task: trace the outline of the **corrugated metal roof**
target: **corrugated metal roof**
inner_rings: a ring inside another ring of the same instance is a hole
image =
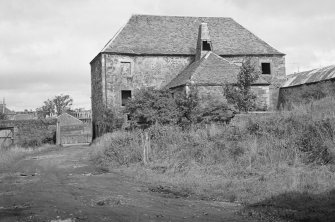
[[[308,71],[306,71],[294,74],[288,76],[288,80],[282,85],[282,88],[290,87],[304,84],[320,82],[321,81],[333,79],[335,78],[335,65],[325,67]]]

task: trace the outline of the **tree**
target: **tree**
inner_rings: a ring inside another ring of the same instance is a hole
[[[178,111],[178,124],[181,125],[187,125],[193,123],[198,122],[199,114],[200,110],[199,103],[198,91],[196,87],[192,87],[191,86],[188,94],[179,95],[175,100],[177,105]]]
[[[0,120],[6,120],[7,118],[6,114],[5,114],[1,112],[0,113]]]
[[[53,99],[48,99],[42,103],[44,104],[43,106],[36,109],[37,113],[39,118],[44,118],[47,116],[51,116],[56,115],[54,114],[60,115],[70,109],[73,102],[73,99],[68,95],[61,95],[63,94],[55,96]]]
[[[249,57],[244,59],[238,75],[236,85],[232,85],[228,84],[225,85],[225,93],[228,103],[234,104],[236,108],[240,111],[247,112],[254,109],[256,106],[256,96],[251,90],[251,85],[259,78],[260,72],[250,58]]]
[[[109,108],[105,108],[103,111],[102,120],[98,122],[98,125],[101,127],[100,130],[105,133],[109,132],[113,132],[113,131],[121,128],[124,122],[124,118],[121,117],[117,115],[117,114],[114,110]]]
[[[52,100],[49,99],[43,102],[44,104],[43,106],[36,109],[36,111],[39,119],[40,118],[45,118],[47,116],[51,116],[55,114],[55,108],[54,104]]]
[[[67,111],[72,106],[73,100],[69,95],[61,95],[63,94],[54,97],[53,102],[55,106],[55,110],[57,115],[61,115],[62,113]]]

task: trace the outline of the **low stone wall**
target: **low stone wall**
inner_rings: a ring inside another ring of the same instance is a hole
[[[46,120],[38,119],[36,120],[8,120],[0,121],[0,128],[13,128],[13,143],[17,145],[28,147],[29,146],[38,146],[44,143],[55,143],[56,127],[57,119],[48,119]]]
[[[314,83],[295,86],[291,87],[281,88],[279,92],[279,99],[277,108],[280,109],[291,109],[293,104],[304,104],[314,100],[320,99],[327,96],[335,97],[335,80],[328,80],[330,81],[325,81]]]

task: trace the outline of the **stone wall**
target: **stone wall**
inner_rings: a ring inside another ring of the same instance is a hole
[[[222,86],[197,86],[198,96],[199,96],[200,104],[203,106],[205,106],[214,101],[226,103],[227,101],[224,95],[224,87]]]
[[[115,55],[110,55],[106,54],[104,56],[106,64],[104,68],[106,75],[106,90],[107,88],[106,102],[108,107],[121,107],[121,90],[132,90],[132,97],[140,88],[147,87],[162,88],[184,69],[189,64],[193,61],[193,58],[184,56],[137,56]]]
[[[147,87],[162,88],[191,63],[194,61],[194,56],[176,56],[148,55],[142,56],[132,55],[110,54],[104,53],[97,56],[91,63],[92,102],[92,114],[93,138],[102,134],[97,132],[99,127],[97,125],[102,116],[104,107],[112,108],[118,111],[122,110],[121,101],[121,90],[131,90],[132,98],[140,88]],[[259,65],[263,62],[271,62],[271,75],[263,75],[264,79],[272,83],[278,79],[285,78],[285,58],[282,56],[252,56]],[[270,110],[277,105],[279,87],[271,87],[268,91],[270,95],[266,99],[263,92],[267,91],[261,88],[257,91],[268,101]],[[221,86],[215,87],[201,89],[204,97],[209,94],[221,94]],[[229,56],[224,58],[237,64],[241,64],[243,60],[244,56]]]
[[[257,109],[260,110],[264,111],[269,109],[272,105],[270,99],[270,91],[269,86],[265,86],[267,85],[263,86],[252,86],[251,89],[253,93],[257,96],[256,102],[257,106]]]
[[[227,101],[224,95],[225,95],[224,88],[223,86],[197,86],[198,93],[200,101],[203,106],[206,106],[210,101],[214,101],[226,103]],[[270,103],[269,86],[252,86],[252,90],[257,96],[257,107],[260,109],[265,108],[265,109],[269,107]]]
[[[279,88],[280,82],[286,79],[285,57],[283,56],[278,55],[275,55],[271,56],[252,56],[253,59],[255,63],[259,65],[260,68],[262,62],[269,62],[271,65],[271,75],[262,75],[262,79],[263,78],[270,83],[271,83],[271,85],[269,89],[269,103],[268,109],[271,110],[275,110],[277,107],[278,102]],[[244,57],[236,56],[231,56],[227,57],[222,57],[224,58],[231,62],[235,63],[236,64],[241,64],[243,60]]]
[[[269,62],[271,65],[271,75],[262,75],[263,78],[271,83],[276,80],[286,78],[285,60],[285,56],[272,55],[274,56],[252,56],[253,61],[260,66],[262,62]],[[231,62],[239,65],[242,64],[243,60],[246,57],[236,56],[221,56]]]
[[[298,104],[303,104],[311,101],[311,100],[319,98],[320,99],[324,97],[335,97],[335,79],[330,79],[332,80],[323,81],[307,84],[298,85],[290,87],[280,88],[279,95],[278,105],[277,108],[280,109],[290,109],[294,107],[291,105]]]
[[[91,63],[91,88],[92,120],[92,129],[93,139],[97,136],[99,136],[98,129],[98,124],[99,120],[101,120],[104,107],[105,107],[104,100],[105,102],[105,79],[101,77],[103,76],[102,70],[103,70],[102,56],[100,53]]]
[[[40,120],[38,119],[36,120],[8,120],[0,121],[0,128],[5,127],[13,127],[14,131],[14,144],[21,145],[19,146],[39,145],[46,142],[54,143],[56,131],[56,127],[57,119]]]

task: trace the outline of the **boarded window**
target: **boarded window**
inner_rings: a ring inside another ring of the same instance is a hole
[[[121,62],[121,75],[124,76],[128,77],[131,76],[131,63],[129,62]]]
[[[263,74],[271,74],[271,67],[270,63],[261,63],[262,73]]]
[[[132,98],[131,97],[131,90],[122,90],[121,93],[121,101],[122,99],[121,104],[121,106],[125,106],[126,102],[127,104],[128,99]]]

